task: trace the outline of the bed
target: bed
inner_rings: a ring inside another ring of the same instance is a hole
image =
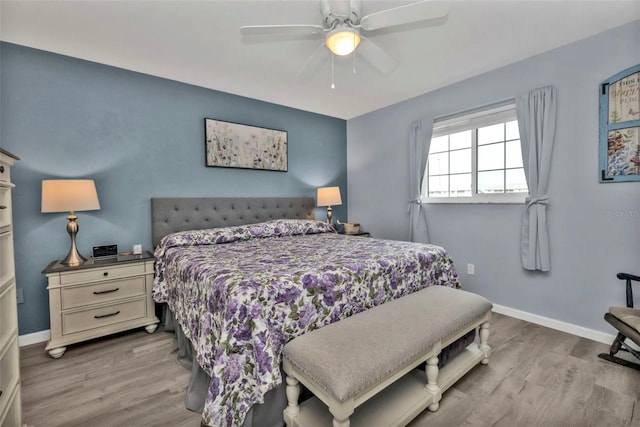
[[[167,325],[175,324],[182,361],[193,370],[192,381],[187,396],[187,405],[202,406],[203,425],[282,425],[282,410],[286,404],[282,385],[281,350],[285,343],[297,336],[431,285],[459,287],[458,277],[452,261],[444,249],[436,246],[338,235],[330,226],[314,219],[315,201],[311,198],[204,199],[200,198],[152,199],[153,242],[156,249],[156,274],[154,284],[154,299],[168,307]]]

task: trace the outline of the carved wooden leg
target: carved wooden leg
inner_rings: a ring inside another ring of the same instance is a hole
[[[287,375],[286,380],[286,394],[288,401],[288,405],[285,410],[286,414],[292,417],[296,415],[300,412],[300,408],[298,402],[299,397],[300,393],[300,388],[299,381],[294,377]]]
[[[333,416],[332,427],[350,427],[350,416],[353,414],[354,410],[355,403],[353,398],[348,399],[348,400],[340,402],[335,401],[329,404],[329,411]]]
[[[484,357],[481,361],[481,364],[488,364],[489,360],[490,352],[491,348],[488,344],[488,341],[490,333],[490,322],[486,321],[480,326],[480,330],[479,334],[480,336],[480,340],[479,349],[484,353]]]
[[[67,348],[66,346],[64,347],[59,347],[49,350],[49,354],[52,358],[57,359],[62,357],[65,352]]]
[[[428,407],[429,410],[433,412],[438,410],[439,406],[439,402],[441,398],[441,390],[437,383],[439,373],[438,362],[438,356],[433,356],[427,360],[427,364],[425,369],[427,378],[427,383],[426,388],[432,395],[434,399],[432,403]]]
[[[145,329],[147,333],[151,334],[155,332],[158,326],[157,322],[156,324],[152,324],[145,326]]]

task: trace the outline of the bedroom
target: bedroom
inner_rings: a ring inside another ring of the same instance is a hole
[[[335,207],[334,218],[359,221],[375,238],[406,239],[408,224],[406,205],[408,195],[406,135],[411,121],[445,115],[503,99],[551,83],[559,92],[558,126],[551,177],[549,206],[552,262],[550,274],[528,273],[521,269],[517,254],[521,205],[431,205],[427,208],[432,241],[447,248],[459,267],[463,287],[485,296],[512,315],[604,341],[614,332],[601,318],[607,307],[624,301],[624,290],[614,277],[618,271],[638,272],[640,249],[639,195],[637,183],[598,184],[597,155],[597,86],[603,80],[640,62],[637,41],[640,37],[637,2],[627,2],[627,12],[637,21],[456,83],[358,117],[339,118],[326,113],[322,115],[225,93],[125,70],[69,57],[9,43],[3,30],[2,59],[2,147],[22,157],[12,172],[17,185],[14,198],[15,220],[16,278],[25,300],[18,306],[20,335],[43,343],[49,326],[48,298],[42,269],[52,260],[63,256],[68,244],[63,216],[40,213],[40,180],[59,177],[85,177],[96,180],[102,210],[80,214],[78,240],[81,252],[88,253],[92,245],[116,243],[123,249],[139,243],[150,249],[149,198],[165,196],[311,196],[317,186],[338,185],[347,203]],[[202,119],[207,117],[287,130],[291,142],[288,173],[230,170],[204,167]],[[475,264],[475,275],[466,275],[464,265]],[[2,18],[5,29],[8,9],[3,3]]]

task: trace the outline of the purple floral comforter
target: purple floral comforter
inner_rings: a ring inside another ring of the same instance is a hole
[[[443,248],[431,245],[343,236],[335,233],[332,227],[320,221],[304,220],[277,220],[253,225],[183,232],[167,235],[156,248],[156,269],[153,291],[155,301],[167,303],[193,346],[198,362],[211,379],[202,420],[208,425],[241,425],[250,406],[263,401],[264,394],[282,381],[279,368],[283,346],[294,337],[431,285],[459,286],[457,274],[451,259]]]

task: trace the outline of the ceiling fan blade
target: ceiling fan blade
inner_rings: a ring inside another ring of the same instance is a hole
[[[328,51],[323,41],[314,51],[305,64],[298,73],[297,78],[300,81],[307,81],[311,80],[324,65],[325,61],[329,58],[328,55]]]
[[[449,6],[447,2],[428,0],[418,2],[385,10],[367,15],[362,18],[360,24],[361,28],[366,31],[379,29],[416,22],[429,20],[443,17],[447,15],[449,10]]]
[[[324,28],[320,25],[306,24],[300,25],[266,25],[244,26],[240,28],[241,34],[247,36],[278,35],[298,35],[321,34],[324,32]]]
[[[356,51],[356,54],[384,74],[389,74],[397,66],[397,62],[375,44],[367,38],[361,36],[361,41]]]

